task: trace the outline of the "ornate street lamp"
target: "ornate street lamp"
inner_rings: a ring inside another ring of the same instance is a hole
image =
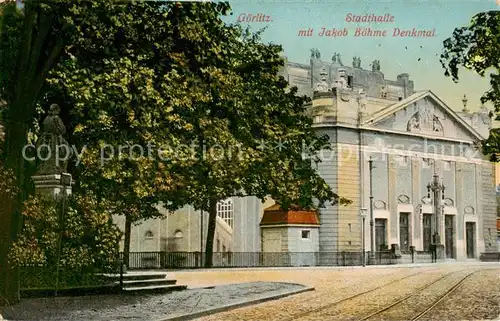
[[[360,215],[362,218],[362,262],[363,266],[366,266],[365,247],[365,220],[367,215],[367,211],[369,211],[365,208],[361,208],[360,211]]]
[[[374,208],[373,201],[373,160],[371,156],[370,155],[369,162],[369,166],[370,184],[369,188],[370,210],[370,256],[369,258],[370,262],[373,262],[375,258],[375,249],[374,228],[374,211],[373,206]]]
[[[61,210],[59,218],[59,232],[57,248],[56,276],[55,285],[55,296],[58,296],[59,282],[60,258],[61,254],[62,242],[64,230],[65,226],[64,226],[66,210],[66,204],[68,196],[68,189],[72,184],[72,178],[71,174],[67,173],[61,173],[60,180],[60,184],[62,187],[61,194],[59,195],[61,202]]]
[[[440,218],[442,213],[443,207],[444,196],[445,186],[439,182],[439,176],[435,173],[433,177],[435,179],[427,185],[428,195],[427,194],[428,199],[431,199],[431,191],[434,193],[432,198],[434,207],[434,223],[433,246],[434,250],[436,251],[441,244],[441,240],[439,232],[440,230]],[[436,257],[437,260],[437,252],[435,252]]]

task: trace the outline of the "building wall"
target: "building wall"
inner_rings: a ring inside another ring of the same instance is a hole
[[[305,226],[303,227],[297,226],[287,227],[288,243],[288,252],[319,252],[319,231],[318,227]],[[305,230],[310,231],[310,237],[307,239],[302,238],[302,231]]]
[[[322,252],[334,252],[338,251],[338,238],[339,206],[327,204],[326,207],[319,210],[319,218],[320,222],[319,235],[319,250]],[[318,171],[323,178],[333,191],[338,191],[338,157],[335,148],[330,149],[332,150],[325,149],[321,150],[320,154],[323,161],[318,164]],[[329,142],[334,148],[337,143],[337,132],[335,128],[330,129],[318,129],[318,135],[322,136],[326,133],[329,137]]]
[[[351,230],[360,233],[359,207],[369,208],[369,179],[368,159],[371,155],[374,159],[373,178],[374,186],[373,191],[375,207],[374,212],[375,218],[388,218],[388,244],[399,244],[399,212],[410,212],[410,242],[419,250],[423,250],[422,227],[422,216],[419,210],[423,198],[427,196],[427,184],[432,181],[435,172],[446,187],[444,197],[452,200],[451,206],[445,206],[446,215],[455,215],[454,241],[456,257],[461,260],[466,257],[465,222],[477,222],[476,245],[476,257],[480,252],[497,250],[494,242],[496,213],[493,183],[494,174],[492,165],[481,159],[482,155],[478,154],[471,158],[466,158],[452,142],[429,140],[409,136],[407,141],[398,134],[384,133],[384,143],[390,148],[382,149],[383,153],[371,152],[379,135],[367,132],[361,137],[364,145],[361,155],[363,164],[359,164],[359,159],[355,137],[350,129],[342,133],[343,128],[321,127],[321,134],[328,133],[331,139],[338,138],[337,153],[337,163],[328,159],[319,165],[320,172],[334,190],[338,191],[339,195],[352,199],[355,204],[344,207],[330,208],[320,210],[321,225],[320,232],[320,250],[336,248],[341,250],[349,240],[348,226],[351,222]],[[365,246],[369,250],[369,218],[365,224]],[[414,145],[413,150],[419,151],[413,156],[404,155],[405,146]],[[422,206],[424,215],[434,213],[434,207],[430,204]],[[444,244],[444,216],[440,221],[441,237]],[[468,205],[476,211],[475,215],[465,214],[465,209]],[[408,196],[407,204],[401,204],[400,196]],[[439,150],[438,154],[424,153],[427,144],[428,151]],[[358,237],[356,243],[352,242],[353,247],[361,248]],[[339,168],[335,176],[334,168]],[[399,143],[399,149],[393,149]],[[340,140],[348,143],[340,144]]]
[[[480,201],[482,205],[482,211],[481,215],[483,222],[483,231],[486,247],[486,251],[498,251],[499,249],[496,240],[497,236],[496,229],[496,222],[497,218],[496,207],[496,199],[495,190],[491,187],[494,183],[494,164],[486,163],[481,167],[482,183],[480,186],[482,193]]]
[[[361,225],[360,210],[361,206],[360,191],[359,151],[358,145],[347,145],[337,144],[338,156],[338,194],[343,197],[349,198],[352,203],[347,206],[339,206],[338,211],[338,251],[353,251],[358,250],[361,246],[360,238],[361,232]]]
[[[267,205],[262,203],[258,198],[252,196],[250,197],[234,198],[234,252],[260,252],[261,246],[261,241],[259,224],[264,210]]]

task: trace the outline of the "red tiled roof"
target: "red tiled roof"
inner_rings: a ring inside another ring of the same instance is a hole
[[[296,207],[292,210],[285,211],[279,207],[280,206],[276,204],[264,210],[264,214],[261,221],[260,225],[284,225],[288,224],[299,225],[320,225],[319,218],[316,210],[301,210]]]

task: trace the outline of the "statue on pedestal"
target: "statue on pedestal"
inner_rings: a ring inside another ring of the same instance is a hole
[[[341,56],[340,53],[334,53],[332,57],[332,62],[333,64],[337,64],[343,66],[343,64],[341,60]]]
[[[314,48],[312,49],[311,50],[311,59],[319,59],[321,58],[321,54],[320,54],[319,50],[320,49]]]
[[[374,60],[372,64],[372,71],[380,71],[380,61],[378,60]]]
[[[36,144],[38,162],[36,175],[42,175],[59,174],[66,171],[67,165],[67,161],[71,155],[71,148],[63,136],[66,133],[66,129],[59,115],[60,111],[60,107],[56,104],[52,104],[50,107],[49,114],[43,122],[42,132]]]
[[[356,56],[353,57],[353,62],[352,64],[354,68],[361,68],[361,58]]]
[[[337,70],[337,76],[335,82],[333,86],[334,87],[342,89],[349,89],[348,84],[346,70],[343,68],[341,68]]]
[[[321,78],[320,82],[317,83],[314,90],[316,92],[327,92],[329,91],[329,87],[327,82],[326,79],[327,73],[325,68],[322,68],[321,72],[320,73]]]

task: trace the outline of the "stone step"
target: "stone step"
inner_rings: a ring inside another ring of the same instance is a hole
[[[158,278],[159,279],[138,280],[125,280],[124,278],[123,285],[125,287],[131,286],[136,287],[144,286],[161,285],[175,285],[178,281],[174,279]],[[118,279],[115,283],[119,283]]]
[[[151,286],[124,286],[123,289],[124,292],[130,292],[151,293],[163,293],[177,291],[181,291],[187,289],[187,285],[153,285]]]
[[[139,280],[149,280],[166,279],[168,274],[164,273],[132,273],[128,272],[123,274],[123,280]],[[103,276],[105,276],[113,280],[120,280],[120,274],[106,274]]]

